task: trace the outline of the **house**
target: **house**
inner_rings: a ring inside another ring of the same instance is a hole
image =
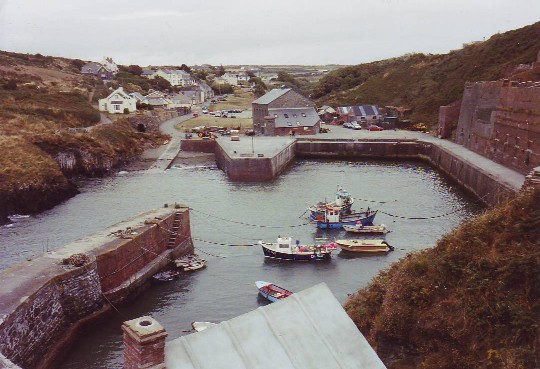
[[[152,79],[153,77],[157,72],[156,70],[150,69],[143,69],[141,76],[147,78]]]
[[[102,111],[114,114],[117,113],[124,113],[128,112],[131,113],[136,111],[136,105],[137,99],[131,96],[124,92],[122,87],[120,87],[114,91],[106,98],[100,99],[98,103],[100,112]]]
[[[104,57],[101,63],[105,69],[106,69],[114,74],[118,73],[119,72],[119,68],[112,58],[108,57]]]
[[[383,114],[377,106],[373,105],[359,105],[355,106],[346,106],[337,108],[337,112],[340,120],[344,122],[351,122],[356,121],[362,123],[366,125],[373,124],[378,124],[383,118]]]
[[[216,82],[222,84],[226,83],[233,86],[238,86],[238,75],[230,73],[227,72],[220,77],[216,78]]]
[[[329,106],[325,105],[324,105],[318,110],[318,114],[323,122],[330,122],[334,119],[336,112],[336,110]]]
[[[299,134],[312,134],[317,133],[320,126],[320,120],[315,109],[315,105],[312,101],[290,88],[283,88],[281,89],[273,89],[256,100],[252,102],[253,120],[253,126],[256,134],[269,136],[289,134],[292,131]]]
[[[101,64],[96,62],[92,62],[85,64],[81,69],[81,73],[83,74],[96,76],[104,80],[112,80],[114,73],[106,68]]]
[[[152,79],[158,76],[163,78],[169,82],[173,86],[191,86],[195,84],[196,80],[188,73],[182,70],[174,69],[158,69],[155,73],[148,75],[148,78]]]
[[[326,285],[322,283],[296,293],[284,299],[212,326],[200,332],[189,334],[166,342],[167,332],[154,318],[146,316],[127,321],[122,324],[124,347],[125,368],[153,368],[182,369],[187,368],[210,369],[255,369],[294,368],[303,369],[314,368],[337,369],[345,368],[368,369],[386,369],[384,364]]]
[[[204,101],[210,100],[215,96],[214,92],[212,89],[208,84],[204,83],[200,83],[198,87],[199,90],[201,95],[201,102],[206,102]]]
[[[180,91],[180,94],[184,95],[186,97],[191,101],[191,105],[193,105],[201,103],[201,96],[200,91],[196,90],[189,90],[185,91]]]

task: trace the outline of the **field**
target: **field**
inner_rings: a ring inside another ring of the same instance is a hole
[[[253,123],[251,118],[224,118],[203,114],[199,112],[199,117],[187,120],[177,125],[176,129],[183,131],[198,126],[214,126],[238,129],[242,131],[253,127]],[[250,91],[242,90],[236,90],[234,95],[229,95],[226,101],[220,102],[216,104],[208,104],[209,110],[231,110],[235,109],[246,110],[251,110],[251,103],[255,98]]]

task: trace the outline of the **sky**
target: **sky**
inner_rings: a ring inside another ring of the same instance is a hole
[[[155,65],[208,64],[216,65],[293,64],[314,65],[335,64],[348,65],[374,61],[416,52],[438,54],[461,48],[463,43],[486,39],[495,34],[522,27],[540,21],[540,0],[333,0],[329,1],[309,0],[114,0],[0,0],[0,50],[99,61],[105,56],[111,57],[119,64]]]

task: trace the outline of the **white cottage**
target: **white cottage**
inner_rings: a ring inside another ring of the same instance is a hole
[[[120,87],[114,91],[106,98],[99,100],[99,110],[104,112],[113,113],[124,113],[126,108],[129,113],[136,112],[136,103],[137,99],[128,95],[128,94],[124,92],[122,87]]]

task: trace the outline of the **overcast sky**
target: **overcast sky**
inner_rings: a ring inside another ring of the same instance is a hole
[[[0,0],[0,49],[25,53],[37,53],[98,61],[104,56],[111,56],[119,64],[157,65],[204,64],[356,64],[398,56],[411,52],[444,53],[460,47],[463,43],[488,38],[493,34],[518,28],[540,21],[540,0],[317,0],[177,0],[93,0],[89,1],[67,0]]]

